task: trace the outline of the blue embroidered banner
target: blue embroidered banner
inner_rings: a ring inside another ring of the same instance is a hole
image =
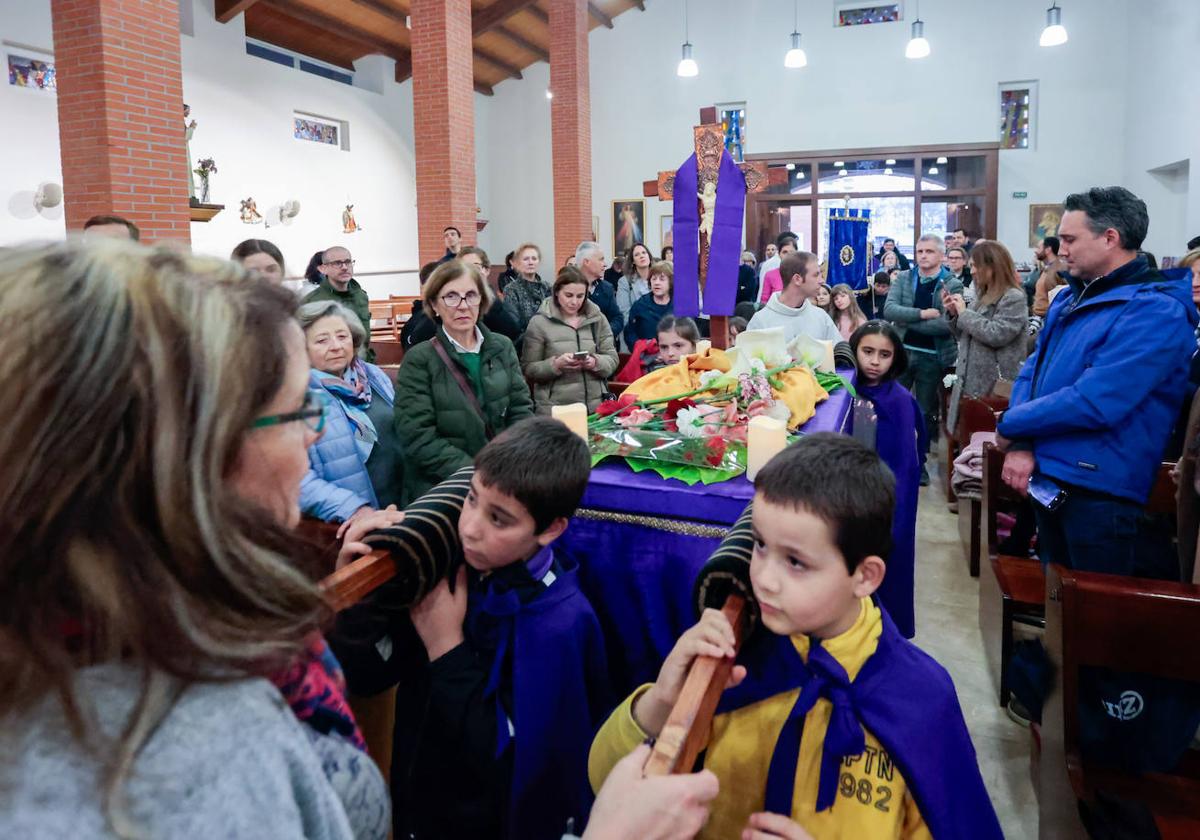
[[[867,287],[871,254],[868,248],[867,236],[869,224],[870,209],[829,209],[829,241],[827,282],[831,287],[838,284],[845,284],[856,290]]]

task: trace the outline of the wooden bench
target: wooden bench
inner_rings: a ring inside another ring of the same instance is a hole
[[[1092,801],[1098,791],[1145,804],[1153,814],[1164,837],[1200,837],[1200,753],[1191,749],[1173,772],[1138,774],[1084,760],[1079,747],[1079,669],[1086,666],[1102,667],[1200,684],[1200,658],[1191,650],[1190,641],[1200,637],[1200,586],[1076,571],[1052,564],[1046,574],[1046,649],[1056,675],[1053,690],[1045,705],[1041,730],[1042,747],[1039,765],[1041,836],[1082,836],[1075,829],[1075,800]]]
[[[1017,495],[1001,479],[1004,454],[989,444],[984,450],[983,489],[980,524],[980,550],[979,622],[986,655],[993,673],[998,675],[999,705],[1007,705],[1009,693],[1009,670],[1016,623],[1039,628],[1044,626],[1044,604],[1045,576],[1042,561],[1032,558],[1007,555],[999,553],[996,532],[996,514],[1006,508],[1011,509],[1020,501]],[[1172,464],[1162,463],[1146,507],[1148,515],[1171,515],[1175,511],[1174,484],[1170,476]]]
[[[978,498],[967,498],[965,509],[952,489],[953,461],[969,444],[974,433],[995,431],[997,420],[997,403],[993,400],[985,400],[972,397],[963,397],[960,401],[957,434],[948,441],[946,450],[948,454],[946,481],[948,501],[961,503],[958,512],[960,533],[971,577],[978,577],[980,573],[980,554],[982,501]]]

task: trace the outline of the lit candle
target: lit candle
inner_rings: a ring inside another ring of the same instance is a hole
[[[587,419],[588,415],[586,405],[582,403],[552,406],[552,417],[561,421],[582,438],[585,442],[589,440]]]
[[[696,354],[703,357],[711,347],[711,341],[707,339],[700,339],[696,344]]]
[[[760,469],[768,463],[772,458],[786,447],[787,432],[785,423],[779,419],[763,415],[759,415],[751,419],[748,425],[747,442],[747,468],[746,475],[749,480],[753,481]]]

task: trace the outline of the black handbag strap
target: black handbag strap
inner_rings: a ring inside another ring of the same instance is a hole
[[[494,437],[494,431],[478,400],[476,393],[466,379],[458,365],[451,360],[446,350],[440,341],[440,337],[436,336],[431,339],[431,344],[457,383],[470,405],[479,416],[483,423],[486,437],[489,441]]]

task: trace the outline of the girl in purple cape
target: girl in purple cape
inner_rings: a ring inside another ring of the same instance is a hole
[[[896,479],[896,501],[892,529],[892,550],[886,559],[887,573],[877,592],[879,602],[892,618],[900,633],[907,639],[915,635],[914,589],[916,522],[921,463],[927,434],[921,412],[912,394],[896,380],[906,369],[908,361],[900,336],[892,325],[886,321],[872,320],[857,329],[849,340],[855,355],[859,371],[857,387],[858,394],[873,404],[876,424],[875,447],[880,457],[892,471]]]

